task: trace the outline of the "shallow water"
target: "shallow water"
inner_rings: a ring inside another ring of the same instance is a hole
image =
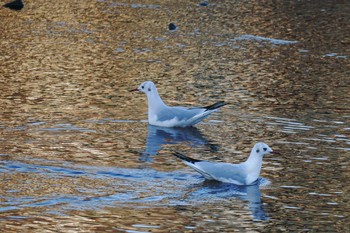
[[[52,2],[40,1],[28,2],[22,11],[16,12],[1,8],[0,135],[0,229],[5,232],[232,232],[310,231],[325,232],[349,232],[349,190],[348,186],[350,153],[349,48],[349,19],[350,5],[345,1],[293,1],[287,2],[197,1],[150,1],[120,2],[106,0],[66,1]],[[195,158],[236,163],[243,161],[256,141],[264,141],[282,154],[265,157],[260,182],[247,187],[206,181],[171,155],[172,151],[180,151]],[[164,101],[170,105],[185,104],[191,106],[207,105],[222,100],[231,103],[194,128],[176,129],[154,127],[147,124],[146,96],[127,92],[146,80],[154,80]],[[178,28],[172,32],[168,30],[169,23],[174,23]]]

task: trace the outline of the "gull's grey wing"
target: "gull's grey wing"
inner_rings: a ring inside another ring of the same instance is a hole
[[[203,161],[193,164],[197,167],[196,168],[202,171],[207,174],[211,174],[210,175],[213,179],[218,180],[224,182],[234,183],[237,184],[242,185],[246,184],[247,173],[243,165],[241,164],[216,163],[204,161]]]
[[[167,107],[157,113],[157,120],[160,121],[165,121],[174,119],[175,117],[180,121],[186,120],[190,119],[199,114],[203,113],[206,110],[202,108],[197,108],[193,109],[182,107],[168,107],[167,105]]]

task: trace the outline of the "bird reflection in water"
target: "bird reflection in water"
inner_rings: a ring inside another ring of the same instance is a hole
[[[193,127],[175,128],[171,128],[148,125],[148,133],[146,141],[146,148],[141,154],[140,160],[144,162],[153,162],[153,156],[157,154],[160,149],[162,149],[163,145],[170,145],[175,144],[186,143],[190,146],[195,147],[204,147],[208,148],[211,152],[218,152],[219,146],[213,143],[206,139],[203,135],[197,128]]]
[[[189,202],[192,200],[197,203],[200,200],[204,202],[204,203],[221,199],[226,199],[230,198],[235,197],[248,202],[248,206],[251,212],[253,219],[256,220],[264,221],[269,219],[268,216],[262,207],[260,187],[267,186],[270,182],[266,179],[260,177],[254,184],[242,186],[228,183],[222,183],[222,182],[206,180],[201,183],[191,187],[188,193],[187,191],[183,200]]]

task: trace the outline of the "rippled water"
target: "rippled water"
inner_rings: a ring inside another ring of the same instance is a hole
[[[19,12],[1,8],[0,85],[0,229],[5,232],[248,232],[294,231],[299,232],[348,232],[350,227],[348,214],[349,204],[348,186],[350,153],[349,48],[349,20],[350,5],[345,1],[283,1],[279,2],[261,1],[176,1],[120,1],[98,0],[49,2],[40,0],[27,2],[24,9]],[[246,159],[253,144],[258,141],[264,141],[282,154],[266,156],[258,184],[246,187],[207,181],[171,155],[172,151],[181,151],[195,158],[237,163]],[[222,100],[231,103],[194,128],[177,129],[154,127],[147,124],[146,95],[127,92],[146,80],[154,80],[162,97],[170,105],[182,104],[192,106],[206,105]],[[173,32],[167,28],[171,22],[178,27]]]

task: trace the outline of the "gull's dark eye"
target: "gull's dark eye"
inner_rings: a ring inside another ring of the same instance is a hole
[[[263,148],[264,151],[267,151],[267,148]]]
[[[257,148],[256,153],[259,153],[261,151],[258,149]]]
[[[151,91],[151,88],[148,88],[148,91]]]
[[[144,86],[141,86],[142,89],[144,89]]]

